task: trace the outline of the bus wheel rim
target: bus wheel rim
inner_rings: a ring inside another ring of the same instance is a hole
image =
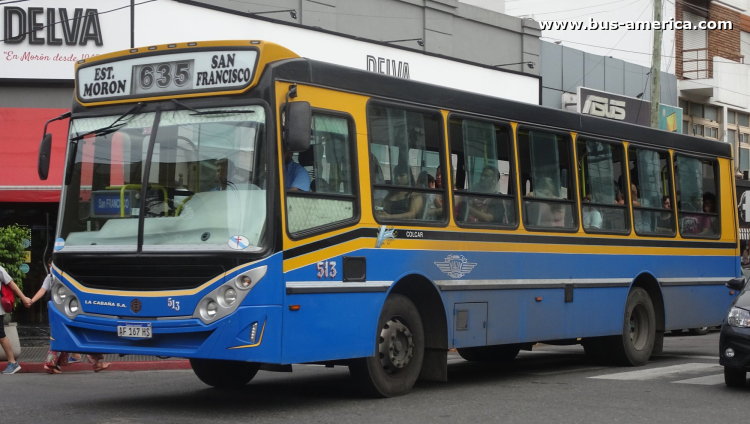
[[[637,304],[630,315],[629,325],[630,329],[630,340],[633,347],[637,350],[642,350],[647,343],[649,327],[648,322],[648,315],[646,309],[642,304]]]
[[[414,346],[412,333],[410,332],[409,328],[396,318],[390,318],[381,329],[379,343],[379,353],[380,361],[384,371],[388,374],[395,374],[407,367],[413,355]]]

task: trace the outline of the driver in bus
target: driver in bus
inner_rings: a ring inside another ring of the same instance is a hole
[[[285,152],[285,161],[283,169],[284,175],[284,185],[286,190],[293,190],[310,191],[310,186],[311,182],[309,174],[306,169],[293,160],[293,152]]]
[[[234,184],[230,181],[228,181],[228,176],[229,170],[231,163],[228,158],[224,158],[216,160],[216,176],[217,186],[211,189],[211,191],[222,191],[227,190],[227,187],[233,188]]]

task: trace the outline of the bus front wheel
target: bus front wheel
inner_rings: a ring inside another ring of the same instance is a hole
[[[635,287],[629,292],[626,303],[622,335],[612,337],[609,341],[609,350],[614,363],[623,366],[638,366],[646,364],[651,355],[654,346],[656,321],[654,308],[650,297],[644,288]]]
[[[260,364],[248,362],[202,359],[189,359],[194,372],[199,379],[206,384],[218,388],[236,388],[244,386],[252,380],[259,370]]]
[[[367,394],[378,397],[392,397],[404,395],[408,393],[418,378],[422,366],[424,351],[424,334],[421,318],[414,305],[407,297],[397,294],[390,294],[386,300],[380,315],[376,337],[376,355],[371,357],[357,359],[349,366],[351,375],[359,384]]]

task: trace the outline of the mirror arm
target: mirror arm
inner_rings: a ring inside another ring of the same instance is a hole
[[[69,111],[55,118],[51,119],[45,123],[44,128],[44,132],[43,136],[47,134],[47,129],[48,125],[52,122],[69,118],[71,116],[71,112]]]
[[[288,118],[288,111],[290,100],[297,97],[297,84],[295,83],[290,85],[288,90],[286,94],[286,102],[284,106],[284,110],[282,126],[282,133],[284,137],[285,148],[288,147],[288,142],[287,138],[288,138],[287,132]]]

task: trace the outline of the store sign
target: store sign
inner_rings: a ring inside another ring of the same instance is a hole
[[[70,14],[66,8],[23,7],[5,6],[3,10],[4,40],[5,44],[20,44],[25,42],[31,45],[45,45],[62,46],[63,42],[67,45],[79,45],[84,46],[92,42],[99,46],[103,46],[103,40],[98,9],[90,9],[76,8]],[[61,24],[59,33],[57,22]]]
[[[0,36],[5,41],[0,44],[0,79],[40,79],[73,80],[76,61],[129,47],[130,23],[128,8],[112,11],[130,3],[124,0],[28,0],[21,2],[4,2],[0,6]]]
[[[236,90],[248,86],[252,81],[258,54],[256,50],[225,50],[221,51],[176,53],[130,59],[86,66],[79,69],[77,85],[79,99],[83,102],[115,99],[134,96],[145,97],[188,92],[221,91]]]
[[[644,101],[639,99],[596,90],[589,89],[584,87],[578,87],[578,113],[585,114],[645,126],[650,126],[650,102]]]

